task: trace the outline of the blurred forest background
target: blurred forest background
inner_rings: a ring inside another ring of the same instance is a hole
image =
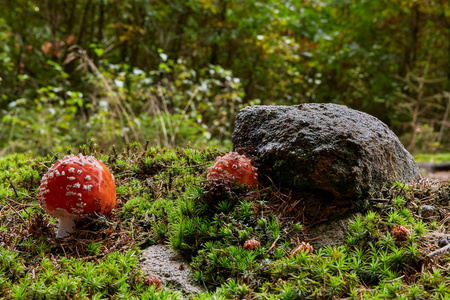
[[[189,146],[200,147],[211,145],[230,149],[235,115],[242,106],[260,104],[296,104],[308,102],[333,102],[364,111],[379,118],[395,131],[407,148],[414,153],[448,152],[450,143],[450,2],[446,0],[166,0],[0,0],[0,155],[31,150],[38,154],[66,150],[94,139],[101,148],[122,147],[132,141],[163,147]]]

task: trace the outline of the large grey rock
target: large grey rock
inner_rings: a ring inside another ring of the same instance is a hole
[[[275,181],[282,186],[300,188],[305,190],[326,191],[340,198],[361,198],[373,195],[378,192],[385,186],[396,181],[410,182],[419,174],[418,167],[410,153],[405,149],[395,134],[383,123],[371,115],[336,104],[302,104],[294,106],[252,106],[242,109],[237,116],[236,125],[232,138],[234,147],[253,147],[257,152],[257,159],[273,169]]]

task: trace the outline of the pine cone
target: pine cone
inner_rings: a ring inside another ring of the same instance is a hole
[[[255,249],[255,248],[260,246],[260,242],[254,239],[249,239],[251,240],[247,240],[244,244],[244,249],[248,250],[252,250]]]
[[[397,225],[399,226],[394,226],[392,230],[392,233],[395,239],[399,242],[406,241],[410,234],[409,230],[405,227],[401,225]]]

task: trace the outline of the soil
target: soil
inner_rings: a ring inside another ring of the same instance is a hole
[[[420,163],[419,166],[421,175],[424,177],[437,180],[448,181],[450,180],[450,171],[448,167],[449,162],[445,162],[443,163],[438,164],[428,163]]]
[[[450,172],[446,171],[438,171],[440,172],[428,173],[430,174],[425,174],[425,177],[433,179],[445,181],[449,181],[450,179]]]

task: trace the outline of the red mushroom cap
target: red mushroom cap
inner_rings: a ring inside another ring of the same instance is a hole
[[[250,186],[254,186],[258,184],[257,175],[257,168],[253,167],[250,162],[246,157],[235,152],[231,152],[221,157],[218,157],[215,162],[207,171],[207,181],[224,180],[233,184],[233,183],[246,184]]]
[[[48,213],[61,219],[66,218],[76,219],[78,216],[96,213],[108,214],[117,204],[116,197],[116,190],[113,176],[104,164],[91,156],[84,157],[83,154],[66,156],[53,165],[43,177],[37,194],[41,205]]]

